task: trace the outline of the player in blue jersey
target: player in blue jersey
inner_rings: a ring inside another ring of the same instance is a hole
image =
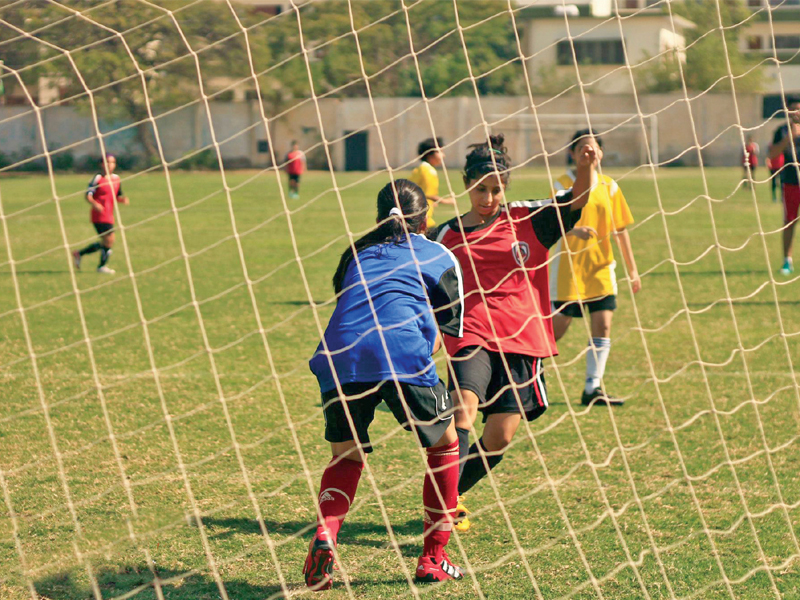
[[[367,453],[372,451],[368,430],[378,404],[385,400],[398,422],[415,433],[427,453],[428,470],[423,483],[423,554],[419,557],[415,578],[422,583],[463,578],[463,571],[451,563],[445,550],[452,528],[452,516],[456,507],[458,478],[458,440],[454,425],[452,400],[438,375],[432,356],[443,345],[440,331],[459,338],[463,333],[463,284],[459,263],[447,248],[425,238],[428,204],[422,189],[410,181],[402,179],[384,186],[377,198],[377,227],[354,243],[357,261],[350,247],[343,254],[332,282],[339,300],[310,366],[320,385],[325,419],[325,437],[331,444],[333,457],[322,477],[318,503],[321,518],[304,567],[306,585],[317,590],[330,588],[334,549],[340,528],[354,498]]]

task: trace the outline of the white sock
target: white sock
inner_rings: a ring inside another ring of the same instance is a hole
[[[589,347],[587,352],[586,367],[585,392],[588,394],[600,387],[600,382],[604,375],[606,365],[610,351],[611,342],[610,338],[594,337],[589,342]]]

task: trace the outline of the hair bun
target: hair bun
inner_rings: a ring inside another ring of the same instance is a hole
[[[504,144],[505,140],[505,137],[503,133],[498,133],[490,135],[489,139],[492,148],[500,151],[501,152],[506,153],[506,149]]]

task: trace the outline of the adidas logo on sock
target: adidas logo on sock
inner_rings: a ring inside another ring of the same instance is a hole
[[[335,499],[334,498],[331,494],[326,491],[324,491],[320,496],[318,501],[320,504],[326,501],[332,501]]]

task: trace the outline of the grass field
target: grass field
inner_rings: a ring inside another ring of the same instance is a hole
[[[332,309],[330,278],[346,241],[346,226],[328,174],[310,173],[286,217],[272,173],[232,172],[227,180],[244,258],[265,334],[260,333],[219,173],[175,173],[171,182],[186,253],[185,260],[163,175],[138,176],[123,183],[132,204],[121,209],[127,249],[119,235],[111,265],[118,275],[106,279],[94,272],[95,254],[74,280],[47,177],[0,179],[0,197],[8,231],[0,266],[0,484],[0,598],[165,598],[187,600],[218,598],[220,581],[230,598],[253,600],[282,596],[282,580],[291,592],[305,595],[301,569],[314,521],[313,498],[328,457],[316,384],[306,365]],[[800,399],[792,368],[800,358],[800,282],[778,276],[781,211],[762,184],[753,195],[735,188],[739,169],[708,169],[709,203],[699,169],[661,169],[656,184],[644,169],[619,179],[636,218],[632,239],[645,286],[634,302],[626,282],[621,285],[606,387],[629,400],[620,410],[580,407],[587,331],[576,321],[547,372],[552,408],[518,437],[494,476],[502,506],[487,480],[469,494],[474,529],[451,543],[451,555],[475,573],[460,583],[417,591],[428,598],[535,598],[531,574],[544,598],[800,598],[800,544]],[[366,476],[340,538],[343,567],[328,598],[397,598],[413,594],[388,535],[380,506],[387,510],[406,568],[413,569],[421,544],[421,458],[412,437],[399,430],[389,413],[379,413],[373,431],[379,447],[369,460],[378,498]],[[386,175],[337,174],[348,228],[358,235],[374,223],[374,198]],[[69,247],[93,238],[83,194],[87,176],[59,175],[55,181]],[[542,197],[548,188],[543,170],[516,174],[508,199]],[[5,249],[10,240],[37,369],[30,358]],[[145,332],[159,376],[154,378]],[[148,326],[143,327],[135,290]]]

